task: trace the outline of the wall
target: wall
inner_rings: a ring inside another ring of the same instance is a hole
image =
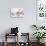
[[[32,32],[33,32],[31,28],[29,27],[33,24],[36,24],[36,0],[0,0],[0,34],[2,34],[6,32],[10,32],[10,30],[6,30],[12,27],[14,27],[18,26],[19,28],[19,32],[30,32],[30,36],[32,36]],[[24,18],[11,18],[10,15],[10,8],[18,8],[19,7],[24,9]]]

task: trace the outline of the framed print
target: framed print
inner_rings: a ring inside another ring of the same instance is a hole
[[[12,8],[11,7],[10,12],[11,17],[16,17],[14,18],[18,17],[16,18],[20,17],[18,18],[23,17],[24,17],[24,15],[23,8]]]

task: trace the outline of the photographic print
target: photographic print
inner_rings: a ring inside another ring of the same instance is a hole
[[[24,17],[24,15],[23,8],[12,8],[11,7],[10,12],[11,17]]]

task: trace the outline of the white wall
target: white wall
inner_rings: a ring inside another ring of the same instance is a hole
[[[9,29],[8,31],[6,30],[12,27],[14,27],[18,26],[19,27],[19,31],[22,32],[30,32],[31,36],[32,35],[32,31],[30,27],[32,24],[36,24],[36,0],[0,0],[0,34],[5,33],[3,32],[9,32]],[[18,8],[19,7],[24,9],[24,18],[11,18],[10,15],[10,8]]]

